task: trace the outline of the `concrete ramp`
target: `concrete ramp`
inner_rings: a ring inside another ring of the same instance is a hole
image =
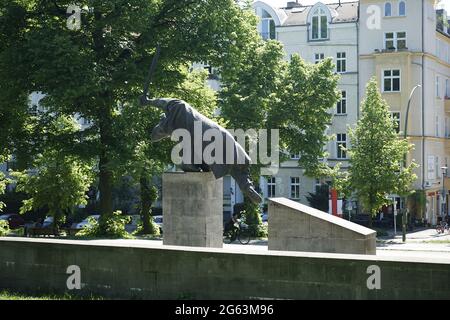
[[[269,250],[284,251],[314,252],[376,255],[376,231],[367,228],[293,201],[285,198],[273,198],[269,200],[269,239],[268,244]]]

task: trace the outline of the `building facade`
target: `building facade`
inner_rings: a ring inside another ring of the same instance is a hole
[[[340,74],[339,89],[342,93],[342,99],[331,112],[333,113],[333,121],[327,133],[336,138],[326,146],[329,156],[326,160],[332,167],[341,162],[344,171],[348,168],[348,156],[339,146],[349,147],[348,126],[354,126],[357,122],[359,110],[358,59],[358,1],[339,4],[324,4],[319,2],[314,5],[304,6],[295,2],[288,3],[286,8],[273,8],[263,1],[258,1],[253,4],[257,14],[260,18],[259,31],[264,39],[276,39],[284,45],[287,61],[292,55],[297,54],[310,63],[317,63],[326,58],[332,58],[336,65],[336,72]],[[274,197],[285,197],[308,204],[306,197],[310,193],[314,193],[318,185],[326,182],[304,176],[303,171],[298,166],[298,159],[297,155],[291,155],[291,161],[282,164],[279,172],[275,177],[263,178],[261,187],[265,198]],[[341,213],[342,208],[340,205],[337,213]]]
[[[407,134],[409,140],[414,146],[414,150],[410,153],[408,161],[414,161],[420,165],[416,172],[418,177],[413,189],[426,191],[427,207],[424,219],[431,224],[436,224],[439,216],[445,215],[449,205],[443,206],[442,200],[447,201],[448,197],[442,196],[443,192],[448,194],[449,183],[446,177],[450,154],[449,144],[450,90],[450,41],[449,30],[442,25],[439,28],[439,16],[448,21],[446,11],[435,9],[435,0],[412,0],[390,1],[360,0],[360,32],[359,36],[360,66],[360,91],[363,96],[366,83],[374,76],[378,81],[383,97],[391,107],[392,113],[399,123],[401,132]],[[406,128],[406,116],[409,103],[410,111]]]
[[[328,133],[336,137],[327,147],[330,156],[327,160],[331,167],[340,162],[344,170],[348,167],[347,155],[339,149],[340,145],[349,146],[348,127],[356,125],[360,112],[360,103],[364,98],[366,86],[372,77],[377,78],[383,97],[390,106],[393,119],[398,123],[400,134],[407,133],[408,139],[415,146],[408,159],[420,165],[416,172],[418,178],[413,188],[425,192],[427,200],[426,212],[423,218],[430,224],[436,224],[439,216],[445,215],[449,209],[448,194],[450,183],[446,169],[450,156],[450,55],[449,19],[445,10],[436,9],[436,0],[395,0],[390,1],[360,0],[361,1],[330,4],[317,3],[310,6],[304,6],[295,1],[282,8],[275,8],[263,1],[255,1],[254,8],[261,21],[258,27],[263,39],[278,39],[284,46],[287,60],[293,54],[297,53],[308,62],[315,63],[326,57],[332,57],[341,76],[339,85],[343,98],[333,111],[333,123]],[[284,163],[278,175],[263,181],[264,197],[279,196],[290,198],[307,204],[306,195],[314,191],[316,185],[323,182],[305,177],[295,161]],[[407,127],[405,122],[408,103],[410,107]]]

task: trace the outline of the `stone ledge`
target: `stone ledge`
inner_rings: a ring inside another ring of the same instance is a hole
[[[371,255],[376,254],[376,232],[372,230],[306,206],[288,199],[282,198],[269,199],[269,250],[303,251],[314,252],[344,253],[355,254],[367,254]]]

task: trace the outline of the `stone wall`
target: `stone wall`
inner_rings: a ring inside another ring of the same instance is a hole
[[[277,252],[240,246],[222,249],[163,246],[159,243],[148,241],[75,241],[2,238],[0,242],[0,290],[5,289],[14,292],[37,293],[67,293],[66,282],[69,276],[66,272],[70,265],[80,266],[82,289],[68,292],[75,295],[99,295],[107,298],[172,299],[257,299],[261,298],[296,299],[450,299],[450,262],[422,259],[381,258],[374,256],[287,252]],[[379,290],[367,287],[374,284],[370,279],[372,267],[379,268]]]

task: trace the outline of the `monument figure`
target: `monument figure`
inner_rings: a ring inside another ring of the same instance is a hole
[[[194,139],[191,139],[191,156],[188,162],[183,162],[179,167],[185,172],[212,172],[217,180],[227,175],[231,175],[235,180],[244,194],[255,204],[261,203],[262,199],[256,190],[250,178],[250,170],[251,159],[242,147],[227,130],[203,115],[187,103],[181,100],[175,99],[148,99],[145,95],[141,97],[140,102],[142,106],[150,105],[158,108],[164,112],[164,114],[159,124],[153,130],[151,135],[153,143],[170,137],[175,130],[180,129],[187,130]],[[200,123],[202,134],[209,130],[217,130],[220,134],[222,138],[223,152],[223,160],[207,164],[203,159],[203,151],[210,143],[202,140],[202,146],[199,151],[198,148],[194,148],[195,134],[195,125],[199,126]],[[197,163],[196,159],[202,159],[201,163]],[[230,163],[230,154],[234,155]]]

